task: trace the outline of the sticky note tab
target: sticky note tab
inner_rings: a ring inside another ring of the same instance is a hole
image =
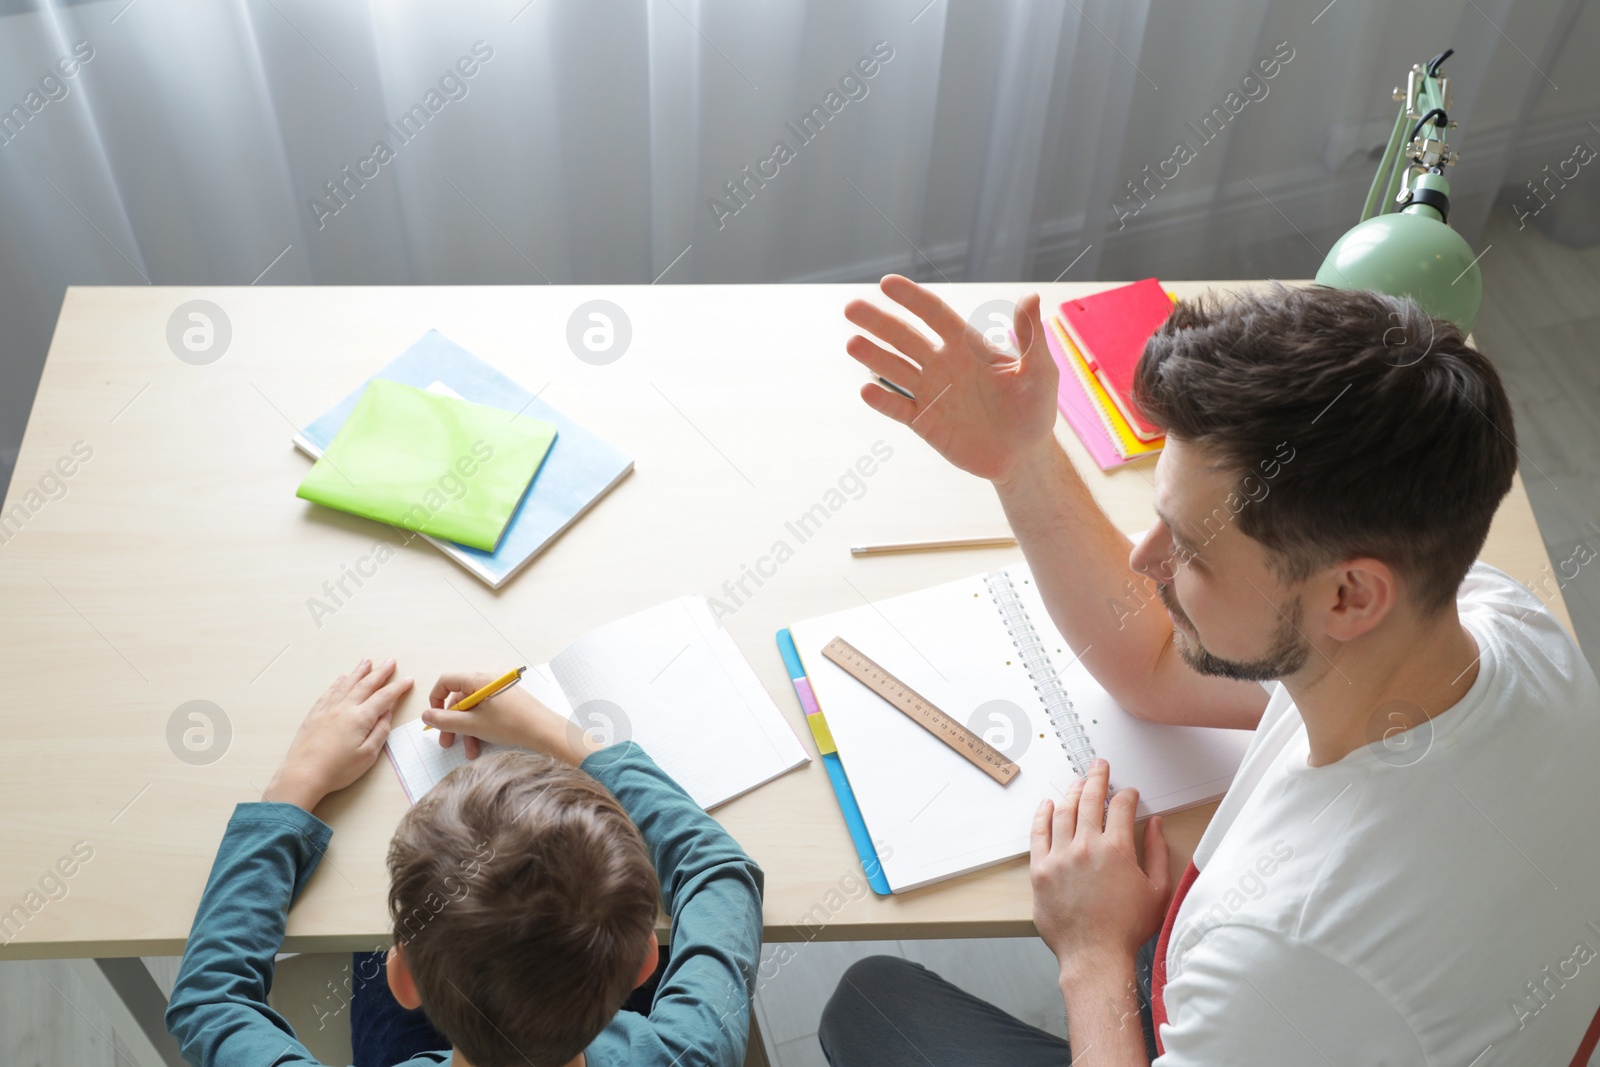
[[[835,754],[837,749],[826,721],[821,713],[807,715],[807,722],[818,745],[820,755]]]

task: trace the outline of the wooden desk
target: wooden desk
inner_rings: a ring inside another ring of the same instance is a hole
[[[813,747],[772,637],[791,621],[993,568],[1020,557],[1015,549],[851,559],[850,543],[1005,532],[993,489],[949,466],[911,432],[872,413],[854,394],[866,375],[844,352],[846,300],[881,296],[872,285],[706,286],[680,287],[75,288],[68,290],[7,500],[7,515],[79,441],[93,453],[19,529],[0,532],[0,673],[10,682],[0,808],[7,816],[0,862],[0,913],[20,902],[80,840],[94,853],[0,952],[1,958],[179,954],[223,828],[236,802],[256,800],[313,697],[361,656],[392,656],[420,683],[398,714],[413,718],[441,669],[543,662],[575,636],[614,617],[696,590],[738,606],[725,623],[810,751]],[[637,471],[508,587],[495,594],[420,540],[403,548],[320,625],[307,606],[389,530],[294,498],[309,462],[290,447],[290,435],[432,327],[440,330],[636,457]],[[1027,935],[1033,931],[1025,861],[1018,861],[888,900],[851,894],[858,865],[821,765],[813,763],[719,810],[718,817],[765,869],[769,940]],[[326,859],[290,918],[286,950],[338,951],[387,945],[385,847],[406,801],[392,772],[384,763],[317,812],[337,830]],[[1483,557],[1531,585],[1550,565],[1520,480],[1499,515]],[[1057,432],[1116,524],[1132,532],[1152,522],[1150,462],[1102,476],[1063,422]],[[567,347],[567,319],[583,300],[614,300],[631,319],[631,346],[610,365],[584,363]],[[215,301],[231,322],[231,344],[216,362],[194,366],[175,357],[166,337],[174,309],[193,298]],[[169,719],[193,699],[220,706],[233,731],[225,755],[206,766],[183,762],[168,748]],[[880,439],[894,454],[802,544],[785,524],[820,502]],[[940,286],[961,313],[1028,289],[1008,283]],[[746,598],[732,587],[780,539],[795,553]],[[1212,808],[1170,818],[1175,866],[1184,864]],[[1047,308],[1104,285],[1038,285]],[[1571,625],[1552,581],[1552,608]],[[1206,287],[1173,282],[1180,295]]]

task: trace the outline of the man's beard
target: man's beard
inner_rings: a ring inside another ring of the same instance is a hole
[[[1291,675],[1302,669],[1313,648],[1298,630],[1302,617],[1302,607],[1297,597],[1286,614],[1280,612],[1280,624],[1274,634],[1268,652],[1258,659],[1242,661],[1222,659],[1202,646],[1191,621],[1178,604],[1169,584],[1157,583],[1157,592],[1162,603],[1175,618],[1175,643],[1180,655],[1188,665],[1200,673],[1246,681],[1269,681]]]

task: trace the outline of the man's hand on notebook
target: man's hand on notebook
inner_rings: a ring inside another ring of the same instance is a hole
[[[348,786],[368,770],[381,753],[389,731],[394,707],[412,685],[411,677],[397,677],[394,659],[375,665],[363,658],[349,674],[339,676],[315,703],[297,731],[283,761],[263,792],[263,800],[294,804],[310,812],[328,794]]]
[[[590,751],[572,738],[569,721],[542,703],[522,686],[514,685],[462,712],[447,707],[495,680],[489,672],[450,672],[440,676],[430,693],[429,708],[421,715],[424,722],[440,731],[440,746],[449,748],[460,733],[468,759],[478,758],[481,741],[512,745],[546,753],[576,766]]]
[[[1024,297],[1016,306],[1013,328],[1021,351],[1020,359],[989,344],[981,331],[930,290],[902,276],[890,274],[879,283],[884,294],[922,320],[938,338],[934,343],[908,322],[866,300],[853,300],[845,307],[845,317],[884,344],[858,334],[846,341],[846,352],[873,372],[913,394],[914,400],[869,381],[860,393],[870,407],[912,428],[956,467],[997,482],[1009,479],[1024,462],[1052,445],[1059,372],[1047,346],[1036,293]]]
[[[1059,804],[1045,800],[1035,814],[1031,836],[1030,868],[1036,928],[1059,961],[1064,985],[1076,975],[1113,964],[1130,964],[1141,946],[1159,930],[1170,893],[1167,846],[1158,816],[1147,821],[1144,834],[1145,856],[1141,867],[1135,848],[1134,827],[1138,798],[1137,789],[1120,789],[1108,800],[1109,764],[1097,758],[1086,778],[1070,785]]]

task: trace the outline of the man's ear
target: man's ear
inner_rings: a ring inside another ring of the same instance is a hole
[[[420,1007],[422,1002],[402,946],[395,943],[388,952],[386,959],[386,974],[388,987],[397,1002],[405,1009],[414,1010]]]
[[[657,970],[659,963],[659,944],[656,934],[652,931],[649,938],[645,956],[635,983],[635,988],[642,986]]]
[[[1325,629],[1329,637],[1339,641],[1348,641],[1361,636],[1376,628],[1398,605],[1399,592],[1397,576],[1387,564],[1375,559],[1364,557],[1347,561],[1336,570],[1335,601],[1328,617]]]

